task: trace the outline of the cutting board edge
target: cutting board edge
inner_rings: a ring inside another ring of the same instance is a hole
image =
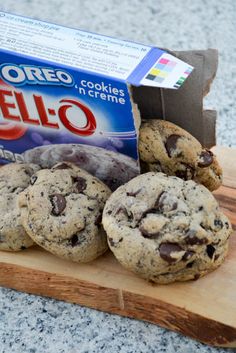
[[[42,271],[8,263],[0,262],[0,275],[1,279],[0,284],[6,288],[13,289],[30,294],[39,295],[77,304],[94,309],[135,319],[138,319],[149,322],[185,335],[191,338],[212,346],[236,348],[236,327],[208,318],[172,304],[168,304],[162,300],[149,297],[124,290],[101,286],[94,283],[64,275]]]

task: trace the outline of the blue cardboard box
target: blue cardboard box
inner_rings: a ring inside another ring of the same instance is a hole
[[[137,108],[132,99],[131,86],[146,86],[178,89],[190,74],[193,67],[158,48],[56,25],[3,12],[0,13],[0,163],[17,162],[34,162],[48,168],[60,160],[70,160],[102,179],[113,189],[139,173],[138,150],[138,138],[139,116]]]

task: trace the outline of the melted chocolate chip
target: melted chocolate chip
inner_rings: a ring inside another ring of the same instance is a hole
[[[137,261],[136,265],[138,268],[143,268],[143,266],[140,260],[138,260],[138,263]]]
[[[199,238],[195,235],[197,234],[195,230],[191,230],[190,228],[186,234],[185,243],[188,245],[200,245],[207,244],[208,242],[207,238]]]
[[[198,211],[202,211],[203,210],[203,206],[200,206],[198,209]]]
[[[187,238],[185,241],[187,245],[200,245],[207,244],[207,242],[208,242],[206,238],[199,238],[195,236],[193,237]]]
[[[24,172],[26,175],[31,176],[33,172],[33,170],[31,169],[25,169]]]
[[[129,214],[127,210],[124,206],[119,207],[117,210],[116,210],[114,215],[124,214],[122,215],[127,218],[128,221],[133,221],[134,217],[134,215],[130,212]],[[140,221],[142,218],[143,217],[140,217]]]
[[[153,208],[150,208],[143,212],[141,219],[145,217],[147,214],[152,213],[157,213],[157,208],[151,207]]]
[[[229,223],[226,221],[225,223],[226,229],[229,229]]]
[[[183,261],[187,261],[196,253],[193,251],[187,250],[189,251],[186,251],[182,258]]]
[[[213,154],[212,152],[208,150],[203,150],[205,151],[202,151],[199,158],[200,158],[200,160],[198,164],[198,165],[200,168],[204,168],[210,166],[213,162]]]
[[[67,169],[71,169],[71,166],[64,162],[61,163],[54,167],[52,168],[55,170]]]
[[[160,257],[167,262],[170,263],[176,262],[176,259],[172,257],[171,258],[171,253],[175,252],[179,252],[183,250],[178,244],[174,243],[162,243],[159,247]]]
[[[194,261],[190,262],[186,265],[186,268],[192,268],[194,264]]]
[[[77,184],[75,185],[77,189],[78,192],[81,193],[86,189],[87,185],[87,183],[85,179],[81,177],[75,177],[77,178],[73,178],[73,182]]]
[[[200,223],[201,228],[204,228],[202,229],[207,230],[207,226],[202,223]]]
[[[170,135],[167,139],[165,143],[165,146],[167,153],[170,158],[172,157],[172,153],[175,149],[176,150],[178,138],[179,140],[181,137],[182,136],[175,134],[171,134],[173,135]]]
[[[128,218],[132,218],[132,215],[129,215],[126,208],[124,206],[120,206],[119,209],[118,207],[114,214],[115,216],[121,213],[122,213]]]
[[[146,230],[143,226],[140,226],[139,229],[141,233],[144,238],[153,239],[155,239],[159,237],[160,236],[160,232],[151,233]]]
[[[126,211],[125,207],[122,206],[120,207],[115,211],[114,215],[118,215],[118,214],[126,212]],[[109,214],[113,213],[110,211],[109,211],[110,213]]]
[[[33,175],[30,180],[30,184],[33,185],[34,185],[37,179],[37,176],[35,175]]]
[[[172,205],[172,209],[170,210],[174,210],[177,209],[178,205],[177,201],[176,203],[175,201]]]
[[[102,213],[98,215],[96,219],[94,224],[97,226],[100,226],[102,221]]]
[[[71,239],[71,245],[72,247],[76,246],[76,245],[78,242],[78,235],[76,234],[74,234]]]
[[[109,244],[111,247],[116,247],[119,243],[123,241],[123,237],[121,238],[116,242],[111,238],[110,237],[108,238]]]
[[[224,228],[223,227],[223,222],[219,219],[215,219],[214,222],[215,227],[216,227],[220,229]]]
[[[215,252],[215,247],[214,247],[211,245],[207,245],[206,251],[210,259],[212,259]]]
[[[164,206],[168,206],[168,212],[177,209],[178,205],[177,202],[173,202],[173,204],[168,204],[164,202],[167,196],[167,192],[164,192],[164,191],[160,193],[155,202],[154,206],[148,209],[144,212],[143,211],[142,218],[144,218],[147,214],[152,213],[156,213],[159,211],[163,211],[164,207]]]
[[[21,250],[25,250],[27,248],[25,246],[21,246]]]
[[[154,205],[154,209],[158,209],[162,208],[164,204],[163,202],[166,196],[166,191],[165,193],[164,191],[160,193],[157,198]]]
[[[195,274],[194,279],[194,280],[198,280],[200,278],[200,274]]]
[[[216,261],[220,256],[220,254],[216,254],[218,255],[215,255],[214,261]]]
[[[126,195],[129,196],[136,197],[138,193],[141,193],[139,192],[143,189],[139,188],[141,189],[136,190],[138,191],[132,192],[127,192]]]
[[[220,241],[221,242],[220,238],[219,240],[213,242],[212,245],[217,245],[215,246],[219,245]]]
[[[81,245],[85,240],[86,242],[86,235],[84,234],[75,234],[71,237],[69,245],[73,247]]]
[[[177,202],[169,203],[165,202],[165,200],[167,197],[168,193],[166,192],[162,192],[158,197],[158,198],[155,203],[154,208],[158,210],[163,211],[165,206],[167,206],[168,210],[168,211],[172,211],[178,208],[178,204]]]
[[[112,238],[109,237],[108,240],[111,247],[114,247],[116,243],[114,242]]]
[[[59,216],[64,210],[66,206],[66,200],[64,196],[60,194],[54,194],[49,196],[50,201],[53,207],[52,208],[52,214],[56,216]]]
[[[182,164],[184,168],[176,171],[175,174],[178,177],[184,180],[190,180],[194,178],[195,173],[195,169],[193,167],[186,163],[182,163]]]

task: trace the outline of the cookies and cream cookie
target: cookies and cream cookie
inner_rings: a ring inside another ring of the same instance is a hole
[[[110,197],[106,203],[103,214],[103,225],[108,237],[108,243],[111,250],[122,265],[144,278],[157,283],[166,283],[196,279],[217,268],[223,261],[227,253],[228,245],[228,239],[231,233],[231,226],[229,220],[220,210],[217,202],[208,189],[192,181],[185,181],[179,178],[159,173],[148,172],[133,179],[116,190]]]
[[[31,185],[20,195],[19,204],[21,211],[21,221],[26,231],[35,242],[50,252],[60,257],[68,259],[77,262],[87,262],[96,258],[107,250],[107,242],[105,233],[101,225],[101,221],[102,213],[105,202],[110,194],[110,189],[102,182],[85,171],[70,163],[63,162],[56,165],[51,169],[47,169],[41,170],[33,175],[31,179]]]
[[[22,227],[20,217],[20,210],[18,206],[18,195],[29,185],[31,176],[40,168],[33,164],[25,164],[11,163],[1,167],[0,170],[0,241],[0,250],[11,251],[17,251],[22,250],[31,246],[35,243],[33,241],[28,235],[24,228]]]
[[[139,150],[142,168],[144,172],[150,171],[154,171],[166,173],[168,175],[174,175],[188,181],[191,179],[205,186],[212,191],[218,188],[222,182],[222,170],[220,166],[212,152],[202,147],[200,143],[189,133],[176,125],[167,121],[154,119],[144,122],[141,126],[139,144]]]

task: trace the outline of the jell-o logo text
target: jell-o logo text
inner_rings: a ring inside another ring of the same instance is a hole
[[[87,136],[92,135],[95,131],[97,126],[95,116],[88,106],[76,99],[60,99],[55,105],[56,107],[47,105],[42,95],[32,93],[31,95],[25,92],[13,89],[6,85],[0,86],[0,113],[6,122],[0,124],[0,138],[7,139],[15,139],[21,137],[27,129],[18,123],[29,124],[36,126],[40,126],[52,129],[60,129],[60,123],[69,131],[74,134],[82,136]],[[73,77],[68,73],[62,70],[55,70],[50,68],[46,68],[30,66],[18,66],[11,64],[5,64],[0,66],[0,73],[2,80],[9,84],[16,86],[21,86],[27,84],[42,84],[46,85],[51,84],[57,85],[72,86],[74,85]],[[84,112],[86,123],[81,126],[80,119],[71,119],[70,108],[74,111],[78,108],[78,113]],[[7,122],[11,121],[11,124],[7,124]],[[16,122],[15,126],[12,122]]]

